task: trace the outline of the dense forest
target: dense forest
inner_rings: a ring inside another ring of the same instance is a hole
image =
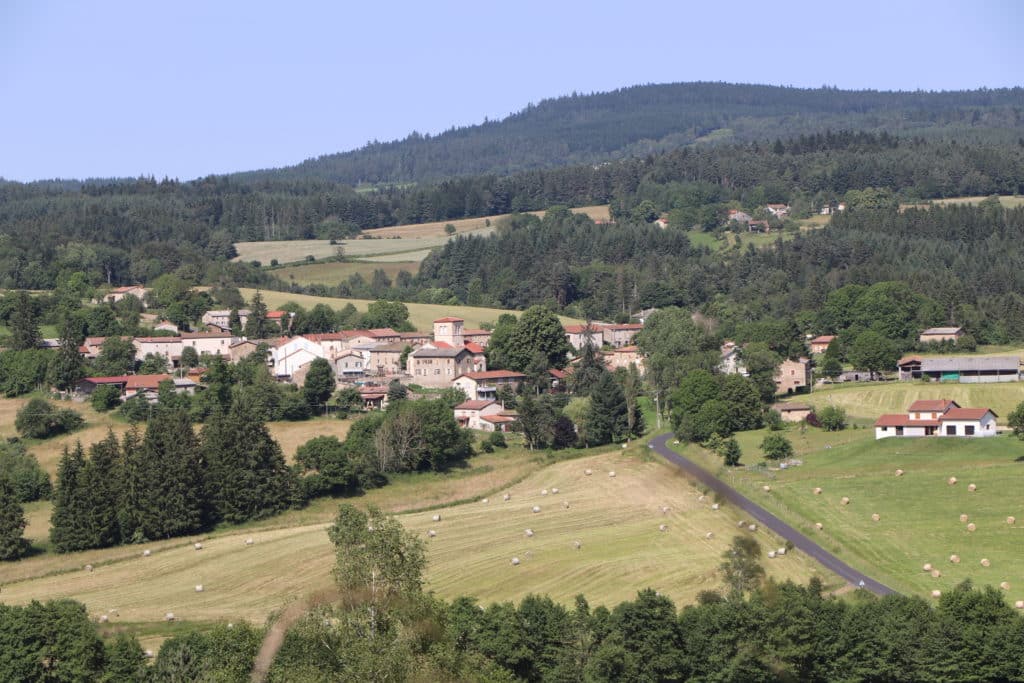
[[[1024,130],[1024,92],[1021,88],[954,92],[904,92],[844,91],[834,88],[806,89],[774,86],[700,82],[635,86],[604,93],[579,94],[544,100],[498,121],[451,129],[435,136],[414,133],[403,140],[383,143],[375,141],[358,150],[322,156],[288,168],[239,174],[234,178],[243,181],[320,179],[352,185],[436,181],[449,177],[485,174],[506,175],[522,171],[572,164],[594,164],[708,142],[745,142],[844,129],[966,139],[1016,140]]]

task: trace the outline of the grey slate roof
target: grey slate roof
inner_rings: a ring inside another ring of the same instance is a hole
[[[960,357],[928,358],[922,359],[922,372],[970,372],[989,371],[1018,372],[1020,367],[1020,358],[1016,356],[997,356],[995,357]]]

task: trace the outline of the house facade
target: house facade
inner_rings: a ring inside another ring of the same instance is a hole
[[[797,360],[787,359],[781,363],[774,378],[777,394],[790,394],[809,389],[811,385],[811,365],[809,359],[801,358]]]
[[[938,343],[946,341],[951,341],[955,344],[963,334],[962,328],[958,327],[934,327],[922,331],[919,336],[919,342],[923,344],[928,343]]]
[[[821,335],[814,338],[809,341],[810,351],[813,354],[820,354],[825,353],[836,337],[833,335]]]
[[[503,370],[464,373],[451,382],[451,385],[462,389],[469,400],[475,400],[496,399],[498,388],[507,387],[514,391],[526,379],[526,375],[518,372]]]
[[[490,399],[482,400],[468,400],[454,407],[454,416],[460,427],[478,430],[485,429],[480,420],[487,415],[496,415],[502,412],[502,407],[497,401]],[[493,423],[488,423],[489,431],[493,431]]]
[[[567,342],[578,352],[581,351],[588,343],[596,349],[600,348],[604,342],[604,337],[601,324],[592,324],[586,325],[565,325],[564,328]]]
[[[814,411],[813,407],[809,405],[796,403],[790,403],[777,403],[772,406],[773,410],[779,413],[784,422],[798,423],[807,419]]]
[[[407,371],[414,383],[430,387],[447,387],[452,385],[453,380],[463,374],[481,371],[481,364],[485,370],[486,361],[477,361],[467,347],[455,348],[447,346],[439,347],[431,344],[422,346],[408,355],[407,362]]]
[[[178,367],[183,346],[181,337],[137,337],[132,340],[136,350],[136,358],[143,359],[148,355],[161,355],[167,359],[170,368]]]
[[[998,433],[996,422],[997,415],[989,408],[962,408],[954,401],[939,399],[937,400],[920,400],[913,403],[905,414],[886,414],[879,417],[874,426],[876,439],[895,437],[964,437],[977,438],[994,436]]]
[[[605,352],[602,355],[606,367],[611,371],[621,368],[625,369],[631,366],[636,367],[642,376],[645,372],[645,368],[644,359],[635,345],[625,346]]]
[[[238,339],[229,333],[219,332],[200,332],[196,333],[181,333],[182,348],[191,347],[201,356],[204,354],[211,355],[230,357],[230,346]]]
[[[637,333],[643,329],[643,324],[637,323],[626,323],[624,324],[618,324],[604,325],[601,330],[604,344],[616,348],[631,345]]]

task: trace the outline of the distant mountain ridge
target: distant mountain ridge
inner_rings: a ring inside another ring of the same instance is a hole
[[[520,171],[579,163],[597,163],[700,143],[761,141],[831,130],[885,131],[904,135],[973,137],[990,141],[1016,141],[1024,132],[1024,88],[929,92],[849,91],[826,87],[814,89],[760,85],[698,82],[635,86],[602,93],[565,96],[541,101],[501,120],[452,129],[435,136],[414,133],[402,140],[371,143],[357,150],[320,156],[290,167],[233,174],[232,178],[243,181],[316,179],[353,185],[436,181],[455,176],[486,174],[504,175]]]

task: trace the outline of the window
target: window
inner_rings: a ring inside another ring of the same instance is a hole
[[[956,425],[947,425],[946,428],[946,435],[949,436],[953,436],[957,435],[956,429]]]
[[[896,428],[896,436],[903,436],[904,434],[904,428],[900,426]]]
[[[969,436],[973,436],[975,433],[975,426],[973,425],[965,425],[965,435]]]

